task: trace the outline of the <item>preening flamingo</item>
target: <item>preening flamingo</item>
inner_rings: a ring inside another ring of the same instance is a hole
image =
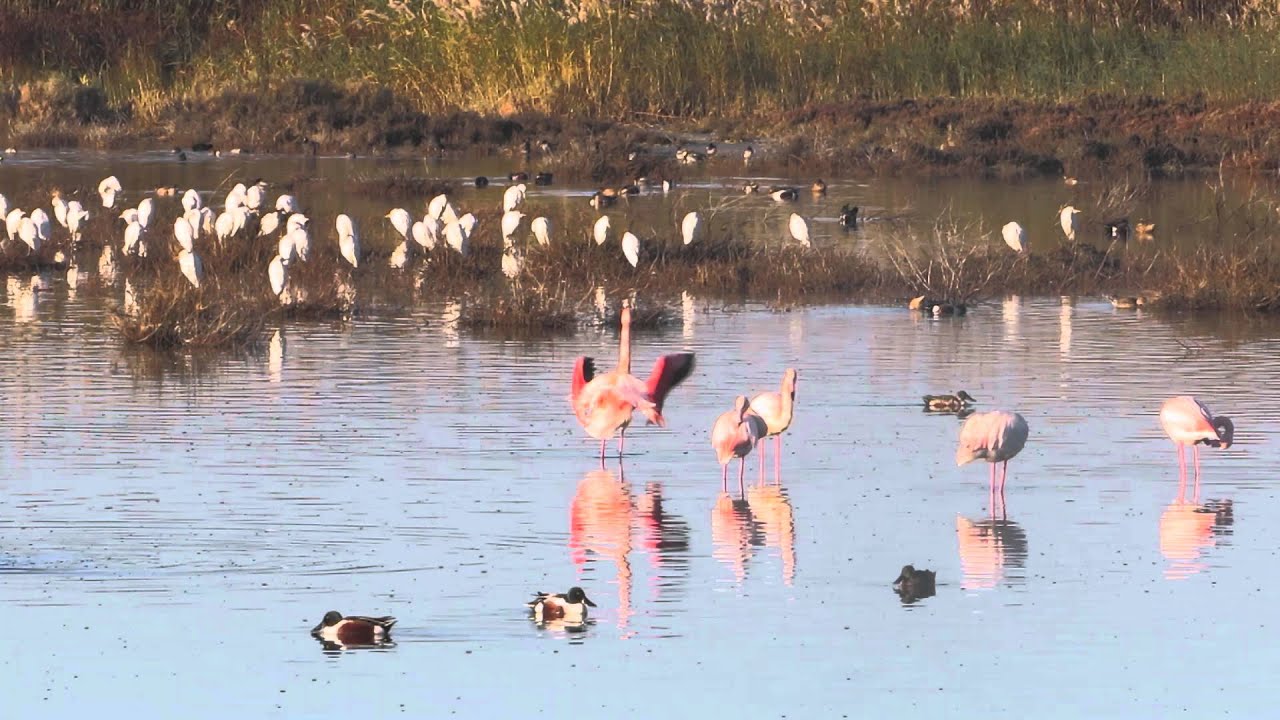
[[[775,478],[780,480],[781,434],[787,430],[792,422],[794,401],[797,378],[797,371],[793,368],[789,368],[785,371],[779,392],[770,391],[758,394],[749,401],[749,413],[763,419],[767,427],[766,437],[775,437]],[[761,481],[764,475],[765,450],[762,446],[761,451],[760,465]]]
[[[694,353],[676,353],[664,355],[657,360],[647,381],[642,381],[631,374],[631,358],[630,335],[631,311],[629,303],[625,302],[622,309],[618,364],[615,370],[597,376],[594,359],[585,356],[579,357],[575,363],[570,400],[578,421],[591,436],[601,440],[600,458],[603,464],[606,440],[619,432],[619,459],[624,454],[625,430],[629,425],[634,411],[639,410],[651,424],[666,426],[662,413],[663,403],[671,390],[690,375],[694,367]]]
[[[739,485],[741,492],[745,493],[743,482],[745,471],[745,457],[768,431],[765,421],[759,416],[748,413],[750,408],[746,396],[738,396],[735,401],[734,409],[721,414],[713,424],[710,435],[712,447],[716,453],[718,462],[722,465],[722,490],[727,493],[728,464],[735,457],[740,459]]]
[[[1185,484],[1187,472],[1184,447],[1189,445],[1193,451],[1197,497],[1200,474],[1199,444],[1204,444],[1211,447],[1228,448],[1233,443],[1234,427],[1232,420],[1225,416],[1214,416],[1207,406],[1190,396],[1178,396],[1165,401],[1160,410],[1160,423],[1166,434],[1174,442],[1178,454],[1180,483]]]
[[[973,414],[969,417],[962,428],[956,456],[957,465],[962,466],[974,460],[986,460],[991,464],[990,485],[993,498],[996,491],[996,463],[1004,463],[1000,476],[999,493],[1002,498],[1008,462],[1023,449],[1029,434],[1028,424],[1020,414],[1004,411],[994,411]]]

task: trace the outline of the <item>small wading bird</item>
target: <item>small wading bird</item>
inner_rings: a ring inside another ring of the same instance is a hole
[[[745,458],[768,431],[765,421],[761,417],[749,413],[750,406],[746,396],[738,396],[735,400],[734,409],[721,414],[713,424],[710,435],[711,445],[722,468],[722,491],[728,492],[728,465],[734,457],[740,458],[739,479],[739,491],[745,494],[743,482],[745,473]]]
[[[566,593],[554,593],[538,592],[534,599],[525,605],[531,610],[534,622],[541,623],[554,620],[560,620],[570,625],[580,625],[586,620],[588,612],[587,607],[597,607],[586,595],[582,588],[575,586]]]
[[[376,617],[354,616],[345,617],[337,611],[329,611],[312,631],[312,635],[320,640],[345,646],[361,646],[382,644],[390,639],[390,631],[396,622],[396,618],[391,616]]]
[[[1059,211],[1059,222],[1062,230],[1067,240],[1073,242],[1075,241],[1078,228],[1078,217],[1081,213],[1081,211],[1068,204]]]
[[[1025,230],[1020,224],[1015,221],[1011,221],[1003,226],[1001,232],[1005,243],[1012,249],[1019,254],[1023,254],[1029,252]]]
[[[549,246],[551,242],[551,224],[548,218],[541,216],[534,218],[530,225],[531,230],[538,243],[543,246]]]
[[[811,242],[808,224],[803,217],[795,213],[792,213],[789,220],[789,230],[792,237],[799,242],[806,248],[811,247]]]
[[[570,401],[578,421],[590,436],[600,440],[600,460],[603,465],[607,440],[617,432],[619,459],[623,456],[626,430],[631,421],[633,412],[640,411],[649,423],[664,427],[663,404],[670,391],[690,375],[694,367],[694,353],[676,353],[664,355],[657,360],[647,381],[642,381],[631,375],[631,351],[630,340],[631,306],[625,300],[622,308],[618,363],[615,370],[597,375],[594,359],[584,356],[577,358],[573,372]]]
[[[360,252],[360,241],[351,218],[345,214],[339,214],[334,222],[338,236],[340,255],[354,268],[358,268]]]
[[[985,460],[990,463],[990,485],[992,496],[996,491],[996,463],[1003,463],[998,489],[1002,499],[1007,472],[1008,461],[1014,457],[1023,449],[1030,431],[1025,420],[1020,414],[1004,411],[993,411],[982,413],[976,413],[968,418],[962,428],[956,456],[957,465],[962,466],[974,460]]]
[[[593,237],[597,245],[602,245],[607,241],[610,229],[610,221],[608,216],[601,216],[595,223],[593,227]]]
[[[784,373],[779,391],[769,391],[758,394],[750,400],[749,414],[759,416],[766,423],[766,432],[763,438],[774,437],[775,470],[775,480],[780,481],[780,466],[782,435],[789,427],[793,419],[795,394],[797,381],[797,371],[793,368],[788,368]],[[763,481],[765,458],[765,445],[760,446],[760,476]]]
[[[698,212],[692,211],[685,215],[681,224],[681,230],[684,245],[689,245],[697,239],[701,226],[701,218]]]
[[[625,257],[632,267],[638,267],[640,250],[640,242],[637,236],[628,231],[624,233],[621,242],[622,249]]]
[[[927,411],[955,413],[963,411],[971,404],[976,404],[977,400],[963,390],[951,395],[926,395],[922,397]]]
[[[1187,471],[1184,448],[1188,446],[1192,448],[1197,496],[1200,477],[1200,459],[1199,444],[1225,449],[1230,447],[1234,438],[1234,425],[1231,419],[1225,416],[1214,416],[1207,406],[1191,396],[1178,396],[1168,400],[1162,405],[1159,415],[1161,425],[1167,436],[1174,442],[1178,456],[1180,483],[1186,483]]]

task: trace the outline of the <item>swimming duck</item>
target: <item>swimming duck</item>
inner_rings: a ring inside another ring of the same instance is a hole
[[[486,188],[489,184],[489,179],[484,176],[477,176],[474,180],[475,187],[480,188]]]
[[[846,228],[856,229],[858,222],[859,207],[846,204],[841,208],[840,217],[840,224]]]
[[[1143,296],[1114,296],[1108,295],[1107,298],[1116,309],[1132,309],[1146,305],[1148,299]]]
[[[715,142],[711,142],[706,145],[705,151],[705,155],[709,157],[714,156],[717,152],[717,146]]]
[[[811,192],[816,195],[821,195],[826,193],[827,189],[827,185],[824,180],[819,178],[812,183],[811,188]]]
[[[582,588],[574,586],[565,594],[556,594],[540,592],[527,605],[532,611],[533,619],[540,623],[549,620],[563,620],[570,623],[580,623],[586,619],[587,613],[587,607],[597,607],[586,595]]]
[[[898,593],[904,602],[913,602],[918,599],[935,596],[936,572],[928,570],[917,570],[911,564],[903,567],[899,577],[893,582],[893,590]]]
[[[748,145],[743,151],[743,158],[744,162],[750,162],[754,154],[754,150],[752,146]]]
[[[520,183],[528,181],[529,177],[528,172],[522,171],[517,171],[509,174],[509,180],[512,182]]]
[[[536,174],[534,178],[534,184],[538,186],[548,186],[552,184],[553,180],[553,173],[543,171]]]
[[[1117,218],[1104,223],[1107,233],[1107,238],[1123,242],[1127,242],[1130,234],[1130,223],[1128,218]]]
[[[1135,239],[1142,241],[1151,240],[1155,225],[1154,223],[1145,223],[1140,221],[1135,223],[1133,227],[1134,231]]]
[[[794,201],[798,199],[798,191],[793,187],[769,187],[769,196],[776,201]]]
[[[375,645],[389,640],[390,629],[396,622],[396,618],[389,616],[377,617],[351,616],[345,617],[337,611],[328,611],[322,620],[312,631],[312,636],[321,640],[348,646],[357,645]]]
[[[605,189],[592,194],[590,201],[591,206],[598,209],[613,206],[616,202],[617,198],[616,191],[612,189]]]
[[[927,411],[956,412],[963,410],[970,404],[976,404],[977,400],[962,389],[953,395],[925,395],[923,398]]]
[[[743,187],[744,194],[754,194],[759,192],[759,184],[755,182],[747,182]]]
[[[639,195],[642,189],[636,184],[630,184],[620,187],[614,191],[618,196],[629,195]]]

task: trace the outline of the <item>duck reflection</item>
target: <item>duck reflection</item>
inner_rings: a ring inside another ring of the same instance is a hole
[[[1209,500],[1202,504],[1186,501],[1181,496],[1166,507],[1159,520],[1159,544],[1160,552],[1167,562],[1164,575],[1167,580],[1184,580],[1199,573],[1209,567],[1200,557],[1207,551],[1217,545],[1218,537],[1230,536],[1234,522],[1233,504],[1231,500]]]
[[[956,526],[961,566],[963,578],[961,584],[962,589],[991,589],[1004,582],[1024,581],[1023,572],[1028,554],[1028,543],[1026,533],[1016,522],[1008,520],[1002,508],[1000,512],[982,520],[974,520],[957,514]]]
[[[765,485],[752,486],[747,492],[747,502],[754,519],[763,534],[763,542],[766,547],[777,548],[781,559],[783,580],[788,587],[793,584],[796,569],[795,530],[793,510],[789,497],[779,485]]]

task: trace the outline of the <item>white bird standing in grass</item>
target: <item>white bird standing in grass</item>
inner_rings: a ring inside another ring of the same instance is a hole
[[[277,199],[275,205],[275,210],[288,214],[299,213],[299,207],[295,197],[288,194],[282,194]]]
[[[358,268],[361,247],[360,240],[350,216],[341,213],[336,219],[335,223],[338,235],[340,252],[343,258],[354,268]]]
[[[138,222],[138,210],[135,208],[127,208],[120,214],[120,219],[126,223],[126,225]]]
[[[287,260],[280,255],[276,255],[270,262],[268,268],[268,276],[273,294],[284,301],[283,296],[288,279]]]
[[[428,216],[438,219],[443,219],[444,210],[449,201],[446,194],[440,194],[432,198],[428,205]]]
[[[71,235],[72,244],[79,244],[81,237],[81,233],[83,222],[89,218],[89,214],[78,201],[72,201],[67,204],[67,228]]]
[[[390,257],[390,266],[395,269],[403,269],[408,263],[412,255],[412,245],[407,241],[402,241],[393,251]]]
[[[185,248],[178,253],[178,261],[181,272],[196,289],[200,289],[204,276],[204,269],[202,260],[197,254]]]
[[[593,236],[597,245],[602,245],[607,241],[610,230],[610,221],[608,216],[601,216],[594,225],[593,230]]]
[[[1061,209],[1059,216],[1060,225],[1068,241],[1075,242],[1078,226],[1077,216],[1082,212],[1069,204]]]
[[[515,246],[511,236],[504,236],[504,249],[501,261],[501,268],[504,275],[509,279],[515,279],[521,273],[523,266],[523,259],[521,254]]]
[[[31,218],[23,216],[20,220],[17,232],[18,238],[29,247],[29,252],[34,253],[39,251],[40,247],[40,238],[36,230],[36,227]]]
[[[452,248],[464,256],[467,255],[468,247],[469,234],[460,221],[455,221],[445,226],[444,233],[446,243]]]
[[[441,239],[444,225],[441,220],[428,214],[421,222],[429,239],[427,244],[429,248],[434,248]]]
[[[1015,221],[1011,221],[1003,226],[1001,232],[1005,243],[1017,253],[1022,254],[1030,251],[1027,242],[1025,229]]]
[[[458,218],[458,223],[465,231],[468,238],[473,234],[478,221],[475,215],[471,213],[468,213]]]
[[[198,239],[202,233],[202,225],[203,227],[202,217],[199,209],[190,209],[183,213],[182,218],[186,220],[191,227],[195,238]]]
[[[31,213],[29,217],[34,227],[40,242],[45,242],[51,239],[51,222],[47,213],[41,208],[36,208]]]
[[[135,221],[130,221],[125,231],[123,247],[124,254],[142,257],[146,257],[147,251],[145,243],[142,239],[143,230],[141,225]]]
[[[6,234],[9,240],[13,241],[18,239],[18,233],[22,220],[26,214],[20,209],[15,208],[8,211],[5,217]]]
[[[53,191],[51,203],[54,213],[54,218],[64,229],[67,225],[66,215],[67,207],[66,201],[62,197],[60,191]]]
[[[198,192],[193,189],[189,189],[184,192],[181,201],[184,211],[199,210],[202,206],[202,201]]]
[[[384,217],[390,221],[394,229],[399,233],[403,240],[408,240],[410,236],[412,221],[410,214],[402,208],[394,208],[387,213]]]
[[[294,253],[299,260],[305,262],[309,260],[310,254],[310,238],[306,226],[300,225],[289,231],[286,237],[292,244],[294,248]]]
[[[504,213],[516,210],[524,201],[527,189],[525,184],[521,183],[507,188],[504,193],[502,206]]]
[[[531,223],[531,229],[538,243],[543,246],[549,246],[551,241],[551,225],[549,219],[541,216],[534,219]]]
[[[640,248],[640,242],[637,236],[628,231],[624,233],[621,242],[623,253],[630,264],[634,267],[638,267]]]
[[[103,179],[98,186],[98,190],[103,208],[113,208],[115,205],[116,195],[123,191],[118,179],[114,175]]]
[[[174,237],[183,250],[189,253],[194,251],[194,246],[195,232],[190,223],[185,217],[179,217],[174,222]]]
[[[244,204],[246,208],[254,212],[258,212],[261,208],[264,194],[264,186],[260,183],[246,188],[244,195]]]
[[[792,213],[789,222],[789,228],[791,236],[806,247],[811,247],[811,242],[808,224],[803,217],[796,213]]]
[[[270,212],[260,216],[259,223],[258,237],[265,237],[270,235],[279,229],[281,216],[280,212]]]
[[[509,210],[504,213],[501,219],[501,230],[504,238],[508,238],[514,236],[519,229],[525,214],[516,210]]]
[[[154,201],[150,198],[144,198],[139,204],[137,208],[137,221],[142,227],[145,232],[148,228],[154,212]]]
[[[436,239],[428,229],[428,225],[426,221],[418,221],[413,224],[410,234],[413,240],[422,250],[427,251],[433,250],[436,245]]]
[[[691,244],[697,237],[701,228],[701,218],[698,212],[694,211],[685,215],[682,221],[681,228],[683,241],[685,245]]]
[[[10,208],[9,202],[7,198],[4,194],[0,193],[0,218],[4,218],[8,215]]]
[[[219,214],[215,223],[215,232],[216,236],[219,241],[224,241],[232,237],[236,231],[236,212],[225,211]]]

